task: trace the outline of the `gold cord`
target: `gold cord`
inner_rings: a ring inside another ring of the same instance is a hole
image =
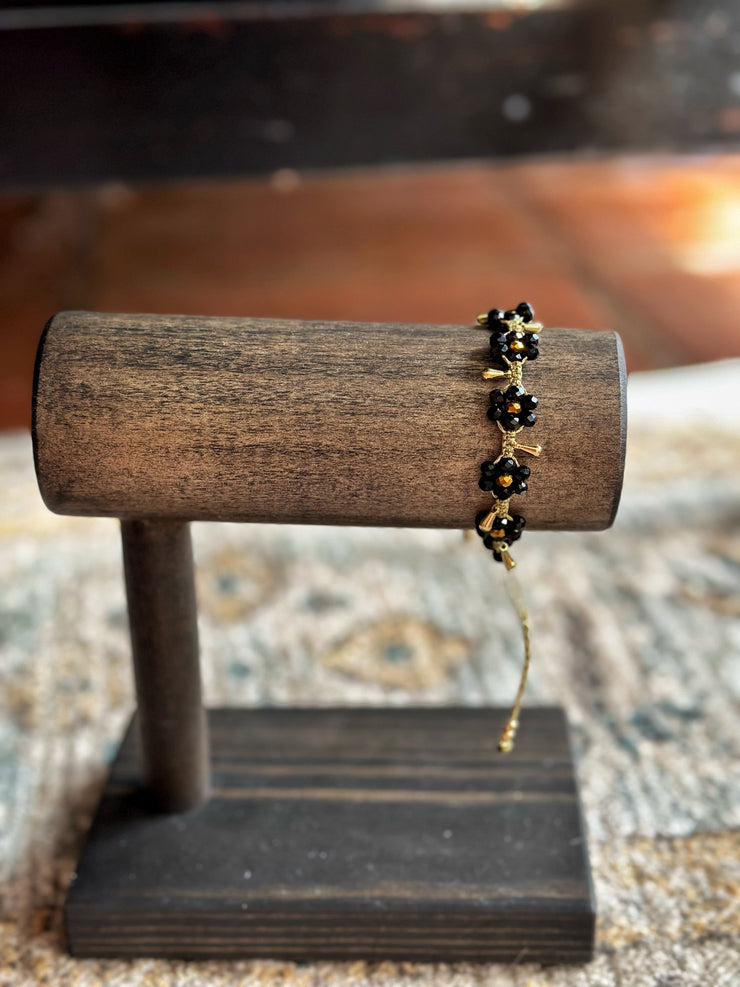
[[[510,715],[499,739],[498,748],[502,753],[509,753],[513,748],[516,735],[519,724],[519,716],[531,661],[531,640],[529,618],[521,587],[514,573],[510,571],[505,578],[507,591],[519,617],[522,632],[524,648],[524,659],[522,673],[518,690]]]

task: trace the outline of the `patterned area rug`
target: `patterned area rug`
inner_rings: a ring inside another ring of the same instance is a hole
[[[132,707],[132,687],[117,526],[114,521],[59,518],[46,512],[37,494],[27,435],[0,439],[1,498],[0,653],[2,673],[0,731],[0,985],[138,985],[304,987],[308,985],[570,987],[736,987],[740,982],[740,718],[740,420],[737,415],[740,369],[736,364],[721,375],[736,417],[728,416],[695,376],[647,375],[635,384],[625,492],[617,524],[610,532],[595,534],[530,533],[517,552],[533,618],[535,657],[528,704],[563,703],[573,726],[599,911],[596,960],[584,968],[564,967],[338,963],[205,963],[74,961],[63,953],[61,903],[110,760]],[[508,703],[516,690],[520,659],[519,628],[501,584],[503,575],[478,545],[454,531],[197,525],[195,530],[205,691],[211,705]],[[700,397],[694,419],[687,393]]]

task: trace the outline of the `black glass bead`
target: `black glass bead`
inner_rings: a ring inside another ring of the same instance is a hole
[[[531,471],[529,467],[525,465],[521,465],[519,468],[519,473],[523,478],[529,478]]]
[[[513,320],[517,314],[516,310],[506,310],[503,317],[506,321]]]
[[[487,474],[492,474],[495,470],[496,467],[494,461],[485,461],[480,466],[482,473]]]
[[[516,309],[516,313],[521,317],[524,322],[530,322],[533,320],[534,314],[533,310],[530,304],[526,302],[521,302]]]
[[[478,483],[480,489],[484,491],[489,492],[494,489],[495,479],[491,476],[487,475],[483,475]]]
[[[491,534],[492,539],[496,540],[508,540],[509,534],[509,529],[511,523],[507,517],[498,517],[494,523]],[[494,539],[492,531],[499,531],[503,532],[503,537],[499,537],[498,539]]]
[[[490,310],[488,314],[488,319],[489,325],[493,325],[496,322],[501,321],[504,317],[504,311],[499,309],[495,308]]]
[[[528,395],[528,405],[532,410],[538,406],[538,398],[534,395]]]
[[[498,461],[498,465],[502,473],[503,472],[509,472],[515,468],[516,464],[513,458],[506,457]],[[519,469],[526,469],[526,476],[528,477],[530,472],[527,467],[522,467]]]
[[[529,427],[533,426],[536,422],[536,414],[530,413],[520,420],[523,427]]]
[[[513,492],[517,494],[521,494],[525,492],[528,488],[526,481],[522,479],[515,481],[510,489]]]

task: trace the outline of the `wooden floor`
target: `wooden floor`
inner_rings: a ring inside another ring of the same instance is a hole
[[[530,300],[546,325],[619,329],[625,342],[629,370],[662,367],[740,355],[740,156],[718,155],[698,157],[631,157],[597,161],[542,161],[513,165],[479,164],[303,176],[278,172],[271,179],[135,188],[109,185],[91,190],[59,191],[0,200],[0,428],[24,426],[29,421],[31,374],[36,342],[46,319],[59,308],[421,322],[469,323],[478,310]]]

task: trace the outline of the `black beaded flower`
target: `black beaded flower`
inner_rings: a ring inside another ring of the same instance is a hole
[[[483,510],[476,515],[475,523],[477,533],[482,537],[485,548],[494,549],[496,543],[502,543],[511,544],[519,539],[526,524],[525,518],[517,514],[496,518],[490,532],[482,530],[479,526],[483,519],[488,515],[489,511]]]
[[[534,313],[530,304],[526,302],[522,302],[515,309],[505,311],[498,309],[492,309],[488,314],[488,323],[489,327],[494,328],[498,327],[502,330],[507,330],[508,326],[505,323],[514,319],[518,316],[523,322],[528,323],[533,321]]]
[[[480,528],[480,524],[489,512],[484,510],[478,513],[475,520],[476,532],[482,537],[484,546],[492,552],[495,561],[503,562],[502,548],[507,547],[519,539],[526,524],[525,518],[516,514],[510,516],[498,517],[494,520],[493,527],[489,533]]]
[[[539,353],[539,334],[532,332],[526,332],[506,329],[502,330],[496,329],[490,336],[491,357],[496,364],[501,367],[505,366],[507,360],[510,363],[521,362],[525,359],[532,360],[536,359]]]
[[[530,475],[530,469],[525,465],[519,465],[513,457],[501,457],[495,461],[487,461],[481,464],[481,478],[479,482],[480,489],[484,491],[490,491],[496,499],[504,500],[515,494],[520,494],[528,490],[526,481]]]
[[[534,412],[538,404],[538,400],[536,396],[528,394],[521,385],[513,385],[502,391],[497,389],[490,392],[490,406],[487,412],[489,419],[498,422],[505,431],[515,432],[523,427],[532,427],[536,421],[536,416]]]

